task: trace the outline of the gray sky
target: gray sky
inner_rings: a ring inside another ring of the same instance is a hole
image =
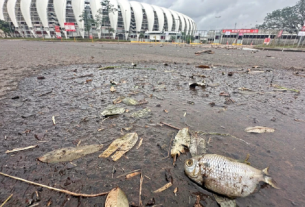
[[[196,22],[198,30],[217,29],[234,29],[236,22],[237,24],[236,28],[240,29],[245,28],[251,28],[258,24],[262,23],[266,14],[271,12],[277,9],[281,9],[288,6],[292,6],[296,4],[299,0],[136,0],[140,2],[144,2],[155,5],[160,6],[174,10],[182,13],[192,18]]]

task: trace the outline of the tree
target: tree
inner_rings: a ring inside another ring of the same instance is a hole
[[[286,31],[290,33],[296,33],[303,27],[305,19],[305,0],[301,0],[294,6],[276,10],[271,13],[268,13],[264,20],[264,22],[262,25],[258,25],[258,28],[265,29],[281,29]]]
[[[95,18],[96,19],[95,21],[97,26],[107,26],[107,29],[109,34],[109,36],[111,32],[115,32],[115,28],[111,28],[110,22],[109,13],[112,12],[118,11],[117,8],[114,8],[114,5],[110,4],[110,1],[108,0],[103,0],[101,3],[102,7],[103,8],[99,9]]]
[[[140,38],[142,42],[145,36],[143,35],[145,34],[141,32],[139,35],[139,40]]]
[[[5,36],[6,38],[7,36],[10,32],[10,27],[9,23],[2,20],[0,20],[0,29],[4,32]]]
[[[96,23],[95,22],[91,15],[90,10],[89,8],[85,8],[82,13],[83,14],[79,16],[80,18],[80,22],[84,21],[84,27],[85,31],[89,32],[88,33],[88,37],[89,37],[89,33],[92,27],[92,24]]]

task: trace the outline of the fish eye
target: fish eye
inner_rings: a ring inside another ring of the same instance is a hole
[[[193,161],[194,160],[190,159],[186,161],[186,164],[189,168],[190,167],[193,165]]]

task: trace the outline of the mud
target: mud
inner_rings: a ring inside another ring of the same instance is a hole
[[[144,175],[142,195],[143,204],[149,203],[154,197],[156,205],[167,206],[193,206],[196,200],[196,195],[200,195],[203,206],[217,206],[212,194],[188,179],[183,171],[184,161],[190,157],[190,152],[180,156],[174,168],[172,158],[167,158],[170,141],[178,131],[165,126],[160,126],[160,122],[168,123],[180,128],[188,127],[193,131],[227,133],[244,140],[249,144],[233,138],[215,135],[205,136],[209,143],[208,153],[215,153],[243,160],[249,152],[251,165],[262,170],[269,165],[271,174],[282,190],[277,190],[265,185],[256,193],[245,198],[237,198],[237,206],[305,206],[304,152],[305,146],[305,128],[304,93],[304,77],[294,75],[295,70],[286,70],[273,67],[262,67],[263,73],[251,74],[245,73],[249,67],[241,67],[217,66],[210,71],[195,68],[196,64],[188,64],[183,60],[175,64],[169,60],[169,67],[161,63],[139,63],[136,69],[130,69],[130,63],[103,64],[103,66],[122,66],[111,70],[98,70],[100,64],[86,64],[39,68],[40,72],[21,79],[24,75],[19,77],[18,88],[4,95],[0,101],[0,153],[0,170],[5,173],[70,191],[93,194],[110,190],[118,185],[126,194],[130,203],[138,204],[140,177],[134,177],[128,180],[118,176],[141,168]],[[103,151],[115,139],[122,135],[122,128],[133,126],[131,132],[137,132],[143,143],[139,150],[135,147],[115,163],[109,159],[98,158],[99,152],[68,163],[48,164],[39,162],[37,158],[50,151],[65,147],[74,147],[81,141],[80,145],[105,144]],[[9,206],[26,206],[37,190],[40,195],[40,205],[45,206],[51,201],[51,206],[104,206],[105,197],[89,198],[77,198],[30,185],[0,176],[0,204],[11,194],[15,194],[8,203]],[[116,105],[128,109],[128,113],[105,119],[99,114],[120,96],[129,96],[137,100],[147,100],[147,104],[136,106],[126,106],[123,102]],[[250,126],[264,126],[275,128],[275,133],[257,134],[249,134],[243,130]],[[157,194],[151,193],[165,184],[169,168],[173,179],[173,186],[164,192]],[[131,114],[145,108],[151,109],[151,116],[140,119],[131,118]],[[6,150],[38,144],[38,148],[5,155]],[[193,91],[189,87],[189,83],[203,81],[209,86],[205,88],[197,87]],[[270,84],[300,90],[300,93],[289,91],[276,91]],[[110,91],[112,79],[118,83],[115,93]],[[228,93],[230,97],[219,96],[223,92]],[[243,91],[238,88],[247,88],[253,91]],[[172,192],[178,187],[177,197]],[[52,116],[57,120],[53,126]],[[233,72],[233,76],[228,76],[228,72]],[[196,76],[197,74],[206,76],[207,78]],[[112,175],[114,166],[117,172]],[[288,64],[278,61],[278,64]],[[36,79],[42,76],[46,79]],[[215,106],[211,107],[212,101]]]

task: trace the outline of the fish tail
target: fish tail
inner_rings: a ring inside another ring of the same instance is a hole
[[[277,186],[277,184],[272,178],[268,176],[264,176],[264,181],[273,187],[277,189],[281,189]]]

